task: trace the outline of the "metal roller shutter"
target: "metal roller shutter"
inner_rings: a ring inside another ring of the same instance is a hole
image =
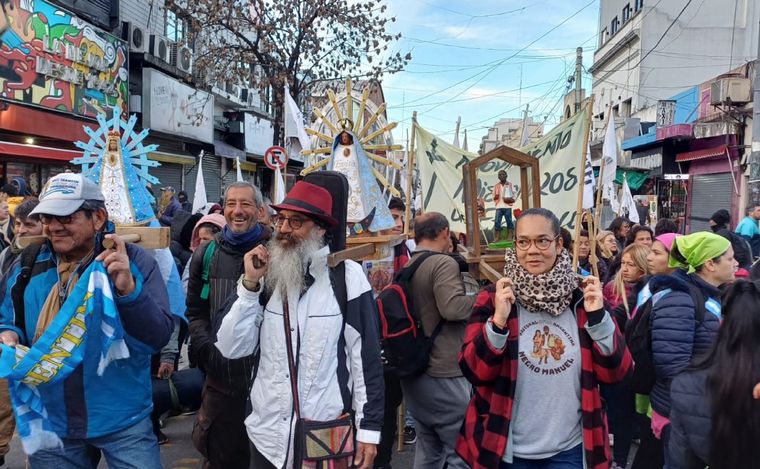
[[[150,174],[158,178],[159,180],[158,188],[169,186],[174,187],[176,191],[182,190],[182,179],[183,165],[172,163],[162,163],[159,167],[150,169]]]
[[[690,205],[691,209],[690,216],[690,232],[703,231],[711,231],[708,222],[710,217],[718,210],[725,209],[730,211],[732,196],[732,192],[734,189],[731,173],[720,173],[716,174],[696,175],[692,177],[692,187],[689,196],[691,199]]]
[[[208,202],[217,202],[221,196],[221,166],[220,157],[206,153],[203,158],[203,166],[204,180],[207,197]],[[185,177],[185,189],[188,193],[189,200],[192,200],[194,194],[198,167],[197,165],[190,169],[186,167],[185,170],[187,173]]]

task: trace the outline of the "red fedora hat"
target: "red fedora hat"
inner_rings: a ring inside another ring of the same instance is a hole
[[[338,221],[333,218],[332,213],[332,198],[329,192],[325,189],[314,184],[303,181],[298,181],[287,195],[281,204],[271,205],[272,208],[278,211],[287,210],[301,213],[321,221],[331,227],[338,225]]]

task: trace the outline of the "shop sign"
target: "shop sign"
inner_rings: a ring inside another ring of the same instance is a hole
[[[93,118],[102,113],[110,119],[113,107],[120,107],[123,113],[127,113],[128,91],[128,48],[124,41],[101,30],[64,10],[43,0],[3,0],[0,15],[0,85],[3,99]]]
[[[679,181],[684,181],[689,179],[689,174],[664,174],[664,178],[665,180],[676,181],[681,180]]]
[[[195,89],[152,68],[143,68],[143,127],[208,143],[213,143],[213,112],[214,104],[212,95],[203,91]]]
[[[662,166],[662,150],[660,146],[656,148],[632,153],[629,167],[633,168],[646,170],[650,170],[658,168]]]
[[[245,146],[246,152],[258,155],[264,155],[268,148],[271,147],[274,139],[274,132],[273,121],[253,115],[249,113],[245,113],[244,118]]]

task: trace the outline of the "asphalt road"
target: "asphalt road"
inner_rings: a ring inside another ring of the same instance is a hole
[[[194,415],[173,417],[166,420],[163,431],[169,438],[169,442],[160,447],[162,464],[167,469],[202,469],[202,457],[194,448],[190,439],[194,419]],[[6,456],[6,465],[2,468],[15,469],[26,469],[25,463],[26,459],[17,436],[14,436],[10,451]],[[393,456],[393,468],[398,469],[411,469],[414,455],[413,446],[409,446],[401,453]],[[108,468],[105,462],[101,462],[99,468]]]

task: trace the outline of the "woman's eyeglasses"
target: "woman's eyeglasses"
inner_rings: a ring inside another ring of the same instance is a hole
[[[542,251],[548,249],[552,244],[555,241],[559,238],[559,235],[552,238],[543,237],[536,239],[521,238],[516,240],[515,245],[517,248],[523,251],[530,249],[531,245],[535,244],[536,248]]]

